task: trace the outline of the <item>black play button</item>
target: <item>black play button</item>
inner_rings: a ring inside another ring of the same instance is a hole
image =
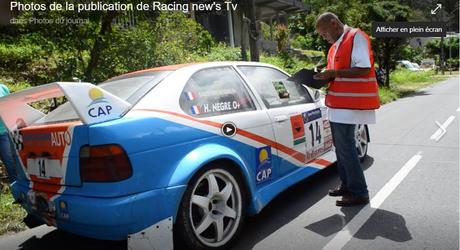
[[[227,137],[231,137],[235,135],[237,131],[236,125],[234,123],[230,122],[227,122],[222,125],[221,130],[222,134]]]

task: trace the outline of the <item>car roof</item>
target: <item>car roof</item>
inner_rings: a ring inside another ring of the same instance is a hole
[[[188,63],[184,64],[179,64],[163,66],[151,68],[130,72],[117,76],[111,78],[105,81],[110,81],[117,80],[130,77],[143,75],[154,72],[167,71],[175,71],[181,68],[192,65],[196,64],[198,63]]]
[[[252,66],[264,66],[273,67],[273,65],[262,63],[257,62],[239,61],[221,61],[217,62],[199,62],[189,63],[170,65],[152,68],[135,71],[116,76],[106,80],[106,82],[115,80],[119,80],[125,78],[146,75],[150,73],[158,72],[163,71],[175,71],[184,68],[192,66],[196,66],[199,68],[205,68],[215,66],[219,66],[238,65],[243,66],[241,65]]]

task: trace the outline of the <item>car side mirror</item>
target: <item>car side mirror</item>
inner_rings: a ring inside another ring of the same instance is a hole
[[[319,90],[315,89],[313,93],[313,101],[316,102],[320,101],[321,96],[321,92]]]

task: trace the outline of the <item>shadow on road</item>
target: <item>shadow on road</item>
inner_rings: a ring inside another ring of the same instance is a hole
[[[353,237],[358,239],[369,240],[375,239],[379,236],[396,242],[403,242],[411,240],[412,236],[406,226],[405,219],[400,215],[386,210],[378,209],[373,209],[371,217],[359,229]],[[323,236],[324,237],[328,237],[342,230],[363,207],[349,207],[347,208],[342,208],[341,211],[343,215],[336,214],[304,227],[307,229]]]
[[[328,194],[328,190],[335,187],[340,183],[335,164],[322,171],[291,187],[279,195],[262,210],[260,214],[248,218],[244,229],[243,229],[241,238],[233,249],[252,249],[258,243],[282,227],[295,219],[300,215],[326,196]],[[362,164],[363,169],[365,170],[372,166],[374,161],[372,157],[368,156]]]
[[[41,249],[54,250],[63,250],[61,249],[72,250],[90,249],[99,250],[127,250],[127,241],[113,241],[99,240],[83,237],[65,232],[60,230],[56,229],[44,235],[40,239],[35,236],[28,239],[19,245],[18,249],[23,250],[37,250]]]

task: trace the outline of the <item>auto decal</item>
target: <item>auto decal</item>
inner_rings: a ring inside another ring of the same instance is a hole
[[[23,140],[22,135],[19,130],[16,130],[10,133],[12,141],[14,145],[15,150],[18,151],[22,150],[23,146]]]
[[[20,130],[19,134],[21,135],[23,147],[15,150],[19,157],[20,164],[24,173],[30,180],[30,189],[27,194],[27,202],[31,208],[40,213],[45,221],[51,225],[56,225],[56,206],[55,201],[65,189],[65,181],[67,166],[68,154],[71,148],[73,131],[74,126],[80,122],[73,122],[54,125],[28,127]]]
[[[256,184],[260,184],[270,180],[272,175],[272,163],[271,148],[272,147],[268,146],[266,147],[258,148],[256,151]]]
[[[92,88],[88,91],[88,95],[92,101],[88,106],[88,111],[87,111],[89,116],[94,118],[102,116],[109,116],[111,111],[113,108],[109,102],[104,96],[102,91],[98,88]]]
[[[305,112],[302,113],[303,123],[307,123],[321,118],[322,116],[322,111],[319,108]]]
[[[302,117],[302,115],[296,115],[290,117],[292,131],[293,137],[293,142],[294,146],[304,143],[305,143],[305,134],[304,123]]]
[[[327,119],[323,120],[324,134],[325,134],[324,139],[324,150],[326,151],[332,148],[333,142],[331,129],[329,120],[325,120]]]
[[[323,168],[332,164],[336,160],[332,157],[326,156],[313,160],[309,159],[306,154],[267,138],[253,133],[243,129],[237,129],[237,135],[255,142],[259,145],[265,146],[269,146],[280,151],[279,156],[288,160],[293,160],[293,164],[299,167],[311,166],[317,168]],[[220,135],[220,130],[223,124],[218,122],[195,118],[188,115],[170,111],[154,109],[133,109],[132,111],[155,113],[166,115],[163,119],[172,120],[179,123],[184,122],[179,119],[184,119],[187,121],[192,121],[193,125],[194,126],[199,129],[207,129],[201,125],[209,126],[215,129],[210,132]],[[237,136],[233,136],[231,140],[239,140]],[[241,140],[242,143],[249,144],[245,141]],[[176,120],[175,118],[181,118]],[[308,163],[308,165],[304,164]]]

